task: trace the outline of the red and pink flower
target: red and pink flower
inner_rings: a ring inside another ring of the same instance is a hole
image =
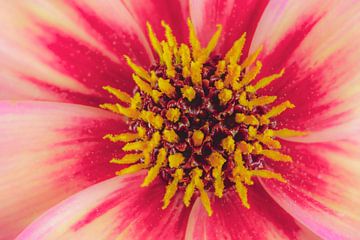
[[[360,226],[360,148],[360,108],[356,98],[360,96],[360,49],[357,45],[360,38],[360,2],[351,0],[337,1],[254,0],[191,0],[83,1],[77,0],[51,1],[36,0],[32,1],[12,1],[1,3],[0,22],[0,162],[0,239],[147,239],[357,239]],[[192,21],[201,44],[205,47],[216,30],[216,24],[222,24],[223,34],[213,52],[224,55],[241,35],[246,31],[246,42],[243,49],[242,61],[262,44],[263,49],[258,58],[263,64],[257,80],[286,69],[282,77],[259,91],[259,95],[275,95],[278,102],[291,101],[296,107],[278,116],[276,120],[280,127],[307,132],[306,137],[281,139],[282,152],[292,157],[292,163],[267,161],[264,167],[282,175],[287,180],[287,184],[271,179],[258,179],[247,191],[250,209],[245,208],[237,192],[229,189],[219,198],[209,194],[213,214],[209,218],[200,198],[194,198],[187,208],[183,203],[183,191],[178,190],[165,210],[161,207],[166,185],[159,176],[147,188],[140,187],[147,173],[143,170],[131,175],[115,176],[118,166],[108,162],[114,156],[125,156],[118,144],[102,139],[106,134],[127,132],[128,126],[122,117],[99,108],[100,104],[115,101],[102,87],[110,85],[130,94],[136,86],[131,77],[132,72],[122,55],[127,55],[138,65],[146,68],[158,60],[147,37],[146,22],[150,22],[157,36],[163,38],[162,19],[170,25],[179,43],[188,43],[187,18]]]

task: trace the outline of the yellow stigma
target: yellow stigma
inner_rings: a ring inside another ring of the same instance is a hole
[[[179,109],[177,108],[169,108],[166,113],[166,117],[169,121],[174,122],[174,123],[178,121],[181,115],[181,113]]]
[[[163,139],[167,141],[168,142],[173,143],[177,143],[179,139],[178,135],[176,133],[173,129],[167,130],[169,129],[165,129],[163,132]]]
[[[178,42],[170,25],[161,20],[164,31],[164,39],[158,39],[151,25],[147,21],[148,38],[153,49],[157,55],[150,68],[141,66],[128,56],[123,55],[128,67],[133,71],[132,78],[137,87],[134,95],[129,95],[132,89],[121,90],[110,86],[102,87],[118,102],[100,104],[102,108],[124,116],[129,123],[129,132],[107,134],[102,138],[115,143],[122,142],[123,155],[114,156],[109,162],[123,168],[115,173],[119,175],[130,174],[147,170],[146,175],[141,186],[148,187],[159,177],[166,183],[162,209],[167,209],[178,190],[183,192],[183,204],[188,207],[198,198],[209,216],[213,213],[209,196],[221,198],[227,194],[227,189],[231,188],[236,192],[245,208],[250,208],[248,189],[251,185],[257,184],[256,178],[272,179],[283,183],[287,183],[283,176],[267,168],[269,161],[280,162],[292,162],[292,157],[284,153],[279,138],[303,137],[307,132],[277,127],[275,118],[287,110],[296,107],[289,101],[275,103],[277,96],[260,96],[261,90],[284,75],[285,69],[280,69],[275,73],[262,78],[259,77],[263,64],[258,58],[262,50],[262,46],[246,56],[241,56],[249,50],[245,49],[246,33],[242,34],[225,53],[214,53],[223,48],[217,48],[223,29],[222,25],[216,25],[216,29],[207,44],[202,47],[193,24],[189,18],[187,24],[189,28],[189,44]]]
[[[160,115],[156,115],[154,112],[148,111],[143,110],[142,112],[141,110],[141,116],[140,114],[141,119],[148,123],[149,123],[157,129],[161,129],[163,125],[164,120],[163,119]]]
[[[213,167],[212,174],[215,179],[214,185],[215,191],[215,195],[221,198],[223,194],[224,186],[222,175],[222,167],[226,160],[221,154],[217,152],[213,152],[209,157],[208,159],[210,163],[211,166]]]
[[[161,78],[159,78],[158,83],[159,88],[161,92],[165,93],[166,95],[170,97],[174,96],[175,92],[175,88],[170,84],[170,80],[166,80]]]
[[[185,87],[181,88],[181,90],[183,97],[187,98],[190,102],[196,97],[196,93],[193,87],[189,86],[183,86]]]
[[[162,147],[159,151],[157,158],[156,163],[152,168],[150,168],[146,177],[143,182],[142,187],[148,186],[151,183],[151,181],[152,183],[159,173],[160,169],[165,162],[167,153],[166,154],[166,150],[163,148]]]
[[[163,200],[163,204],[164,202],[162,209],[166,209],[170,203],[171,198],[172,199],[175,194],[177,190],[179,181],[182,180],[184,173],[182,169],[177,169],[175,172],[173,180],[166,188],[166,192],[164,197]]]
[[[190,68],[191,76],[192,83],[196,86],[197,85],[201,85],[202,83],[202,75],[201,77],[202,64],[199,62],[191,62]]]
[[[232,136],[228,136],[222,140],[221,143],[222,148],[227,152],[230,153],[234,152],[235,148],[235,142]]]
[[[228,89],[222,89],[218,95],[219,100],[221,105],[224,105],[230,101],[233,95],[232,96],[232,91]]]
[[[169,156],[169,164],[171,168],[178,168],[183,161],[184,161],[185,157],[180,153],[176,153]]]
[[[196,146],[201,146],[204,138],[204,135],[202,131],[200,130],[196,130],[193,132],[192,139],[195,147]]]

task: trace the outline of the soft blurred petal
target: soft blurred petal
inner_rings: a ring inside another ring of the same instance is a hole
[[[216,24],[223,24],[223,33],[217,49],[220,53],[224,54],[243,33],[246,32],[246,43],[243,56],[246,56],[248,51],[260,18],[269,2],[268,0],[243,0],[239,1],[235,0],[226,0],[222,1],[212,0],[206,0],[202,1],[194,0],[190,0],[190,11],[192,19],[196,27],[198,35],[203,45],[206,46],[207,43],[216,30]]]
[[[329,1],[325,4],[320,1],[307,1],[284,0],[271,2],[264,13],[254,37],[251,51],[255,50],[259,45],[264,44],[264,51],[260,58],[263,62],[263,67],[259,78],[278,72],[285,66],[285,74],[282,78],[275,81],[261,93],[279,95],[279,101],[289,100],[295,104],[296,108],[281,115],[277,120],[281,125],[292,128],[306,129],[316,133],[308,136],[304,141],[321,141],[325,139],[332,139],[345,137],[360,129],[360,106],[356,101],[360,95],[360,49],[357,41],[360,37],[360,30],[358,26],[360,19],[360,1]]]
[[[165,191],[165,187],[162,181],[158,180],[149,187],[139,187],[145,176],[145,172],[140,173],[123,177],[118,177],[105,181],[87,189],[73,196],[50,210],[26,229],[17,239],[34,239],[38,240],[45,239],[107,239],[183,239],[188,218],[191,208],[186,208],[182,202],[180,194],[176,195],[173,201],[165,211],[161,209],[162,204],[161,200]]]
[[[149,22],[152,26],[159,39],[163,39],[164,35],[164,29],[161,25],[161,20],[164,20],[172,29],[174,34],[179,42],[188,42],[188,29],[186,21],[189,16],[189,2],[184,0],[138,0],[134,1],[128,0],[123,0],[124,3],[143,29],[144,34],[147,35],[146,22]]]
[[[76,192],[88,186],[113,176],[117,168],[109,163],[111,156],[118,150],[118,145],[109,143],[101,138],[108,132],[121,131],[126,127],[119,118],[102,110],[78,105],[54,103],[0,101],[0,130],[1,134],[0,143],[0,225],[0,239],[12,239],[32,221],[50,207]]]
[[[258,183],[249,188],[249,197],[250,209],[246,209],[242,204],[236,192],[232,190],[225,193],[222,199],[214,198],[212,205],[214,212],[213,216],[209,217],[202,207],[200,200],[196,200],[191,213],[188,225],[186,239],[193,240],[199,240],[206,239],[210,240],[223,239],[289,239],[317,239],[317,237],[310,232],[304,227],[296,222],[292,217],[277,205]]]
[[[360,212],[359,208],[360,200],[360,160],[359,139],[349,139],[319,143],[301,143],[283,142],[282,144],[286,152],[293,157],[293,163],[282,164],[277,162],[273,164],[269,163],[267,166],[282,174],[288,180],[288,184],[280,184],[275,181],[264,181],[263,184],[272,197],[288,212],[313,231],[319,235],[326,239],[357,239],[360,225]]]
[[[94,1],[50,1],[36,0],[34,1],[10,1],[2,4],[0,12],[0,24],[1,28],[0,37],[0,65],[1,75],[0,88],[7,90],[0,93],[0,99],[36,99],[80,103],[90,105],[96,105],[107,100],[107,95],[100,87],[110,84],[130,92],[134,85],[131,79],[131,70],[125,63],[122,55],[127,54],[136,62],[145,66],[149,65],[153,55],[141,28],[128,10],[121,2],[112,0],[104,2]]]

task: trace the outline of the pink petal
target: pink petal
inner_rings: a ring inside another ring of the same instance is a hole
[[[292,163],[282,164],[277,162],[273,164],[269,163],[267,166],[282,174],[288,180],[288,184],[281,184],[275,181],[263,181],[263,185],[273,198],[289,213],[318,235],[326,239],[357,239],[360,225],[360,212],[359,207],[360,191],[359,187],[360,181],[360,160],[359,139],[355,140],[341,140],[330,142],[304,144],[287,142],[281,143],[288,154],[292,156],[294,161]]]
[[[182,202],[180,194],[177,194],[169,207],[163,211],[161,208],[162,204],[161,200],[163,196],[165,187],[161,180],[157,181],[149,187],[140,187],[146,172],[141,173],[124,177],[117,177],[103,182],[89,188],[73,196],[50,210],[26,229],[17,239],[24,239],[28,240],[33,239],[110,239],[183,239],[184,237],[187,220],[190,213],[190,208],[186,208]]]
[[[119,118],[102,110],[85,106],[68,104],[37,102],[14,102],[0,101],[0,130],[1,134],[0,143],[0,203],[0,239],[12,239],[32,221],[50,207],[74,193],[88,186],[113,176],[117,168],[109,163],[112,154],[117,152],[120,145],[112,144],[102,139],[105,134],[121,131],[126,127]]]
[[[243,33],[246,32],[246,43],[243,56],[246,56],[252,41],[253,36],[258,24],[259,20],[268,4],[269,0],[241,0],[243,1],[229,0],[220,1],[214,0],[204,0],[206,1],[191,0],[190,3],[191,8],[190,11],[192,19],[197,29],[198,35],[204,45],[209,41],[212,35],[216,30],[216,24],[223,24],[223,34],[218,46],[218,51],[223,54],[224,54]]]
[[[126,54],[133,58],[135,62],[148,67],[152,58],[152,54],[146,38],[141,29],[124,5],[120,1],[110,0],[105,3],[97,1],[47,1],[39,0],[34,2],[20,1],[13,1],[3,4],[0,13],[1,28],[7,30],[0,33],[0,64],[2,71],[0,88],[7,90],[0,93],[0,99],[37,99],[79,103],[89,105],[97,105],[109,99],[107,94],[101,86],[111,85],[130,92],[134,85],[131,79],[131,70],[124,61],[123,55]]]
[[[211,240],[222,239],[308,239],[317,239],[317,237],[301,225],[297,223],[294,219],[276,204],[257,182],[255,185],[249,188],[249,201],[251,208],[247,209],[243,206],[236,192],[232,190],[225,193],[222,199],[216,198],[213,199],[212,207],[215,213],[209,218],[201,205],[200,199],[196,201],[191,213],[187,230],[186,239],[200,240],[205,239]]]
[[[161,40],[164,36],[164,29],[161,25],[161,20],[163,20],[170,25],[179,43],[180,42],[188,42],[188,29],[186,21],[189,16],[189,2],[181,0],[174,0],[170,1],[166,0],[139,0],[135,1],[124,1],[124,3],[143,29],[143,31],[147,36],[146,22],[148,21],[152,26],[155,32]]]
[[[356,100],[360,93],[360,82],[359,59],[360,49],[356,40],[360,38],[360,31],[356,23],[360,22],[360,3],[352,1],[332,1],[326,4],[320,1],[287,1],[272,1],[266,9],[255,34],[251,49],[253,52],[259,45],[264,44],[264,49],[261,58],[264,67],[258,79],[276,73],[285,67],[285,74],[282,78],[275,81],[262,92],[279,96],[279,101],[289,100],[295,104],[296,108],[285,113],[278,119],[285,127],[305,129],[319,133],[311,136],[307,139],[312,141],[333,138],[345,137],[354,131],[359,130],[360,122],[360,107]]]

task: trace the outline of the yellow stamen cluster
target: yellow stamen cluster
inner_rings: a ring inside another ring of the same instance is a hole
[[[220,37],[222,29],[222,25],[217,25],[217,29],[206,47],[202,47],[198,38],[192,22],[188,19],[190,47],[184,43],[178,44],[170,26],[164,22],[160,22],[165,30],[165,36],[166,40],[160,41],[149,23],[147,23],[150,42],[159,59],[159,63],[165,70],[166,76],[157,76],[154,71],[147,71],[143,67],[136,65],[130,57],[125,56],[125,60],[133,72],[132,78],[140,90],[132,97],[127,93],[109,86],[103,88],[122,102],[117,104],[104,103],[100,107],[125,116],[131,120],[141,121],[148,127],[138,126],[135,133],[107,134],[104,138],[114,142],[124,142],[123,151],[130,152],[121,158],[113,158],[110,163],[131,165],[115,173],[119,175],[134,173],[144,169],[149,170],[141,186],[149,186],[156,178],[164,168],[173,169],[172,174],[167,186],[163,201],[163,209],[167,207],[177,191],[180,184],[184,185],[185,176],[190,180],[186,182],[183,201],[186,206],[190,205],[195,191],[199,194],[201,202],[208,214],[212,214],[210,200],[204,179],[206,172],[198,165],[193,167],[190,173],[184,171],[182,167],[188,160],[181,152],[169,151],[166,144],[180,144],[181,136],[170,126],[179,122],[186,112],[176,107],[170,107],[160,114],[142,107],[144,99],[140,96],[149,96],[156,104],[164,97],[173,100],[178,93],[190,103],[196,99],[197,95],[196,89],[203,86],[203,73],[204,65],[208,60],[215,48]],[[252,177],[274,179],[285,183],[284,179],[280,174],[264,169],[248,169],[242,156],[252,154],[262,155],[273,161],[291,161],[291,157],[280,152],[281,143],[273,138],[301,136],[305,133],[288,129],[258,131],[260,126],[269,124],[273,118],[279,115],[287,109],[295,107],[289,100],[274,106],[264,114],[246,114],[255,108],[271,104],[276,100],[276,96],[256,96],[256,91],[267,86],[274,80],[284,75],[284,69],[279,73],[260,79],[254,84],[252,83],[260,72],[263,64],[257,59],[263,47],[261,47],[247,57],[243,62],[239,64],[246,38],[245,32],[233,45],[223,59],[217,62],[215,74],[218,78],[214,85],[218,92],[217,97],[221,106],[225,106],[234,101],[249,111],[242,113],[234,113],[235,124],[244,124],[248,126],[249,142],[243,141],[236,142],[233,135],[228,135],[221,140],[220,145],[223,151],[214,150],[205,160],[211,167],[211,174],[215,196],[221,198],[224,193],[224,167],[228,161],[233,161],[234,167],[230,179],[243,204],[246,208],[250,207],[247,196],[247,185],[253,185]],[[207,133],[199,129],[192,129],[189,142],[195,147],[200,147],[206,142],[211,141]],[[191,78],[190,82],[177,89],[172,80],[179,72],[186,78]],[[181,66],[181,71],[177,70],[176,66]],[[148,129],[152,130],[149,134]]]

